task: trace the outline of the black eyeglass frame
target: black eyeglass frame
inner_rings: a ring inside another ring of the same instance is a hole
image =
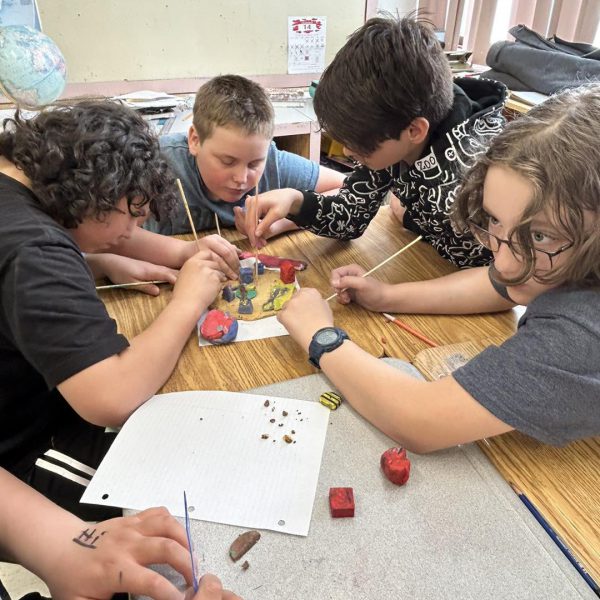
[[[515,256],[519,256],[519,253],[515,246],[514,242],[508,239],[503,239],[477,224],[471,217],[466,220],[473,235],[482,245],[493,252],[497,252],[502,244],[506,244],[507,246]],[[544,254],[548,257],[550,264],[550,269],[553,269],[553,258],[574,246],[574,241],[570,241],[557,250],[552,252],[533,247],[534,251]],[[491,249],[490,244],[485,244],[479,235],[483,234],[489,238],[493,238],[497,241],[498,245],[496,250]]]

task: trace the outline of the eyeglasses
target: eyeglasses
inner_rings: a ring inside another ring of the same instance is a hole
[[[507,239],[503,239],[477,224],[472,218],[467,219],[470,229],[476,240],[485,247],[493,252],[498,252],[502,244],[506,244],[513,254],[518,257],[527,254],[528,250],[520,243],[516,241]],[[545,269],[553,269],[553,258],[572,247],[575,242],[569,241],[553,251],[545,250],[537,247],[533,239],[532,247],[536,254],[536,266]]]

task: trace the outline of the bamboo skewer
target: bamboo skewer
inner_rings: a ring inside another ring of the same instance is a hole
[[[181,196],[183,201],[184,205],[190,224],[198,249],[201,250],[201,248],[191,213],[181,182],[179,178],[177,178],[176,181]]]
[[[255,187],[255,197],[256,199],[255,203],[256,207],[255,218],[255,232],[258,225],[258,180]],[[256,247],[254,248],[255,260],[255,283],[258,284],[258,248]]]
[[[422,236],[418,236],[418,237],[384,260],[368,271],[364,273],[361,277],[366,277],[371,274],[390,261],[401,254],[422,239]],[[325,299],[328,302],[337,296],[338,292]],[[345,288],[339,292],[341,292],[348,290]]]
[[[96,286],[95,290],[105,290],[123,288],[133,287],[153,284],[154,285],[164,284],[169,282],[165,280],[151,280],[153,281],[132,282],[117,284],[112,284],[106,285]]]
[[[217,213],[214,213],[214,218],[217,231],[217,232],[220,237],[222,237],[220,228],[219,219]]]

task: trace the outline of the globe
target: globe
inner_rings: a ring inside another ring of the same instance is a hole
[[[66,64],[62,53],[51,39],[43,33],[27,26],[13,25],[0,27],[0,91],[19,106],[31,109],[35,109],[51,103],[59,97],[63,90],[66,82]]]

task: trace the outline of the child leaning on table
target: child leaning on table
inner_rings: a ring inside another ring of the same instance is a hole
[[[359,163],[345,181],[338,194],[325,196],[307,188],[276,190],[247,201],[247,219],[239,226],[254,244],[262,245],[272,226],[278,227],[279,219],[287,217],[300,226],[322,236],[347,240],[362,235],[389,192],[393,193],[391,204],[407,229],[421,235],[443,257],[461,268],[489,264],[491,253],[477,242],[469,231],[457,232],[452,228],[449,215],[463,173],[504,125],[502,110],[506,95],[505,85],[485,79],[463,78],[453,80],[448,62],[432,28],[425,22],[407,18],[372,18],[352,35],[324,72],[315,93],[314,108],[323,131],[344,145],[344,153]],[[263,220],[256,229],[256,207]]]
[[[193,111],[193,121],[187,134],[179,133],[160,137],[161,152],[182,182],[196,229],[202,230],[215,228],[215,213],[221,224],[227,226],[234,226],[234,213],[243,207],[248,193],[254,194],[257,184],[260,193],[283,187],[305,187],[324,192],[339,187],[343,180],[343,175],[293,153],[279,150],[272,140],[275,120],[273,106],[264,89],[258,84],[242,76],[229,74],[216,77],[201,86],[196,95]],[[192,233],[185,209],[181,204],[164,219],[157,221],[151,217],[145,223],[145,228],[166,235]],[[271,231],[271,235],[298,228],[291,221],[283,220]]]
[[[469,229],[494,255],[493,265],[459,272],[430,281],[390,285],[369,277],[362,279],[363,269],[353,264],[333,271],[332,282],[342,303],[356,302],[371,310],[407,313],[459,314],[498,311],[520,304],[528,305],[515,334],[499,347],[490,347],[449,376],[431,383],[413,379],[370,356],[350,341],[340,343],[336,332],[315,333],[334,324],[330,308],[314,289],[302,289],[284,308],[278,318],[306,351],[313,341],[312,356],[324,350],[319,366],[359,413],[391,437],[415,452],[425,452],[496,435],[516,429],[548,444],[563,445],[570,441],[600,434],[600,106],[600,85],[590,85],[554,96],[507,126],[469,173],[455,203],[454,221],[460,230]]]
[[[155,393],[169,377],[202,312],[211,303],[228,277],[235,277],[236,250],[230,253],[232,265],[206,245],[201,252],[196,246],[143,231],[137,221],[149,208],[158,213],[165,212],[177,199],[174,180],[145,121],[132,110],[112,103],[85,101],[70,107],[58,107],[43,111],[31,119],[7,119],[0,135],[0,466],[63,507],[86,519],[95,520],[114,515],[116,509],[79,504],[81,495],[114,438],[104,427],[122,425],[131,413]],[[171,248],[173,266],[182,268],[171,276],[175,286],[167,306],[140,334],[129,340],[119,333],[95,289],[94,279],[84,259],[84,252],[111,253],[126,246],[147,261],[156,248],[150,241],[158,239],[165,260]],[[190,247],[192,252],[183,265],[179,263]]]

